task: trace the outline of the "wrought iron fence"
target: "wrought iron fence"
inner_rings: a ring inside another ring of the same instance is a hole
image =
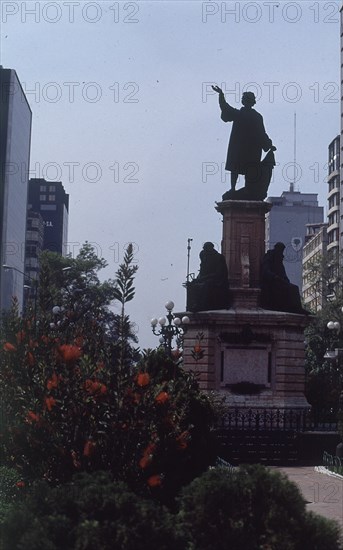
[[[218,429],[235,430],[292,431],[298,432],[305,431],[337,431],[337,423],[322,423],[314,422],[307,409],[290,409],[268,408],[261,409],[255,408],[244,409],[239,407],[235,408],[227,408],[217,424]]]
[[[238,429],[243,430],[252,430],[256,431],[260,430],[267,431],[272,430],[281,431],[304,431],[306,424],[307,410],[269,408],[264,409],[248,408],[250,409],[234,408],[227,408],[220,420],[218,427],[219,429],[234,430]]]

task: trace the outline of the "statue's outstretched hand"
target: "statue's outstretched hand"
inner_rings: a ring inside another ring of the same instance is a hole
[[[273,144],[270,149],[273,151],[276,151],[277,149]]]
[[[220,94],[223,94],[223,91],[217,86],[213,86],[212,84],[212,89],[216,92]]]

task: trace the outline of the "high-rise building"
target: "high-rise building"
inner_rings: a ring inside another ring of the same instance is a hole
[[[324,215],[323,207],[318,205],[317,194],[307,193],[303,193],[296,191],[292,191],[292,185],[290,191],[284,191],[280,197],[268,197],[267,201],[273,204],[271,211],[266,215],[266,249],[273,248],[276,242],[283,242],[286,247],[284,253],[284,263],[287,274],[291,282],[302,288],[302,254],[305,241],[306,229],[306,224],[322,223]]]
[[[30,151],[32,113],[29,105],[15,70],[0,67],[0,261],[0,310],[6,309],[11,306],[12,297],[17,297],[19,305],[21,311],[23,307],[24,270],[25,266],[25,241],[27,210],[27,197]]]
[[[333,262],[338,261],[340,245],[340,137],[339,135],[329,144],[328,151],[328,215],[328,226],[327,230],[328,242],[327,248],[328,258]]]
[[[25,304],[29,300],[37,300],[37,293],[39,273],[40,264],[39,263],[39,256],[43,249],[44,231],[44,224],[42,216],[37,212],[32,211],[34,210],[29,210],[27,216],[26,248],[25,253],[25,293],[24,291]]]
[[[29,180],[28,209],[37,212],[43,217],[44,229],[43,250],[49,250],[63,255],[67,255],[68,222],[69,200],[69,196],[65,191],[61,182],[51,182],[41,178],[34,178]]]
[[[328,223],[321,223],[319,224],[309,224],[306,226],[307,232],[303,249],[303,278],[302,295],[304,304],[306,308],[313,312],[319,311],[326,302],[327,297],[330,293],[330,288],[325,283],[321,277],[316,277],[312,266],[319,265],[326,256],[327,252],[328,237],[327,235]]]

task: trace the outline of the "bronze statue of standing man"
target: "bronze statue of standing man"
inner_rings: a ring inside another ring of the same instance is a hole
[[[261,194],[267,189],[271,178],[272,171],[275,161],[273,153],[276,149],[273,145],[272,141],[266,133],[262,115],[252,108],[256,102],[255,94],[251,92],[244,92],[241,101],[243,105],[242,109],[237,109],[231,106],[226,102],[223,91],[217,86],[212,86],[213,90],[219,94],[219,103],[221,110],[221,119],[225,122],[233,122],[228,148],[226,164],[225,169],[231,172],[231,192],[232,198],[235,198],[235,191],[238,175],[241,174],[245,176],[245,196],[236,198],[259,199]],[[261,163],[262,150],[266,152],[270,152]],[[262,186],[267,188],[262,193],[259,188]]]

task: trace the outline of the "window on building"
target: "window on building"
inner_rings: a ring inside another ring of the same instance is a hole
[[[46,201],[46,195],[42,195],[44,194],[40,195],[39,199],[41,200],[39,201]]]
[[[45,211],[57,210],[56,209],[56,205],[53,205],[45,204],[40,206],[40,210]]]
[[[48,199],[50,202],[54,202],[56,197],[54,196],[56,195],[50,195],[49,194]]]
[[[40,192],[46,192],[47,188],[45,185],[41,185],[40,188]]]
[[[52,192],[54,193],[56,191],[56,187],[55,185],[51,185],[50,187],[49,185],[49,190],[50,194]]]

